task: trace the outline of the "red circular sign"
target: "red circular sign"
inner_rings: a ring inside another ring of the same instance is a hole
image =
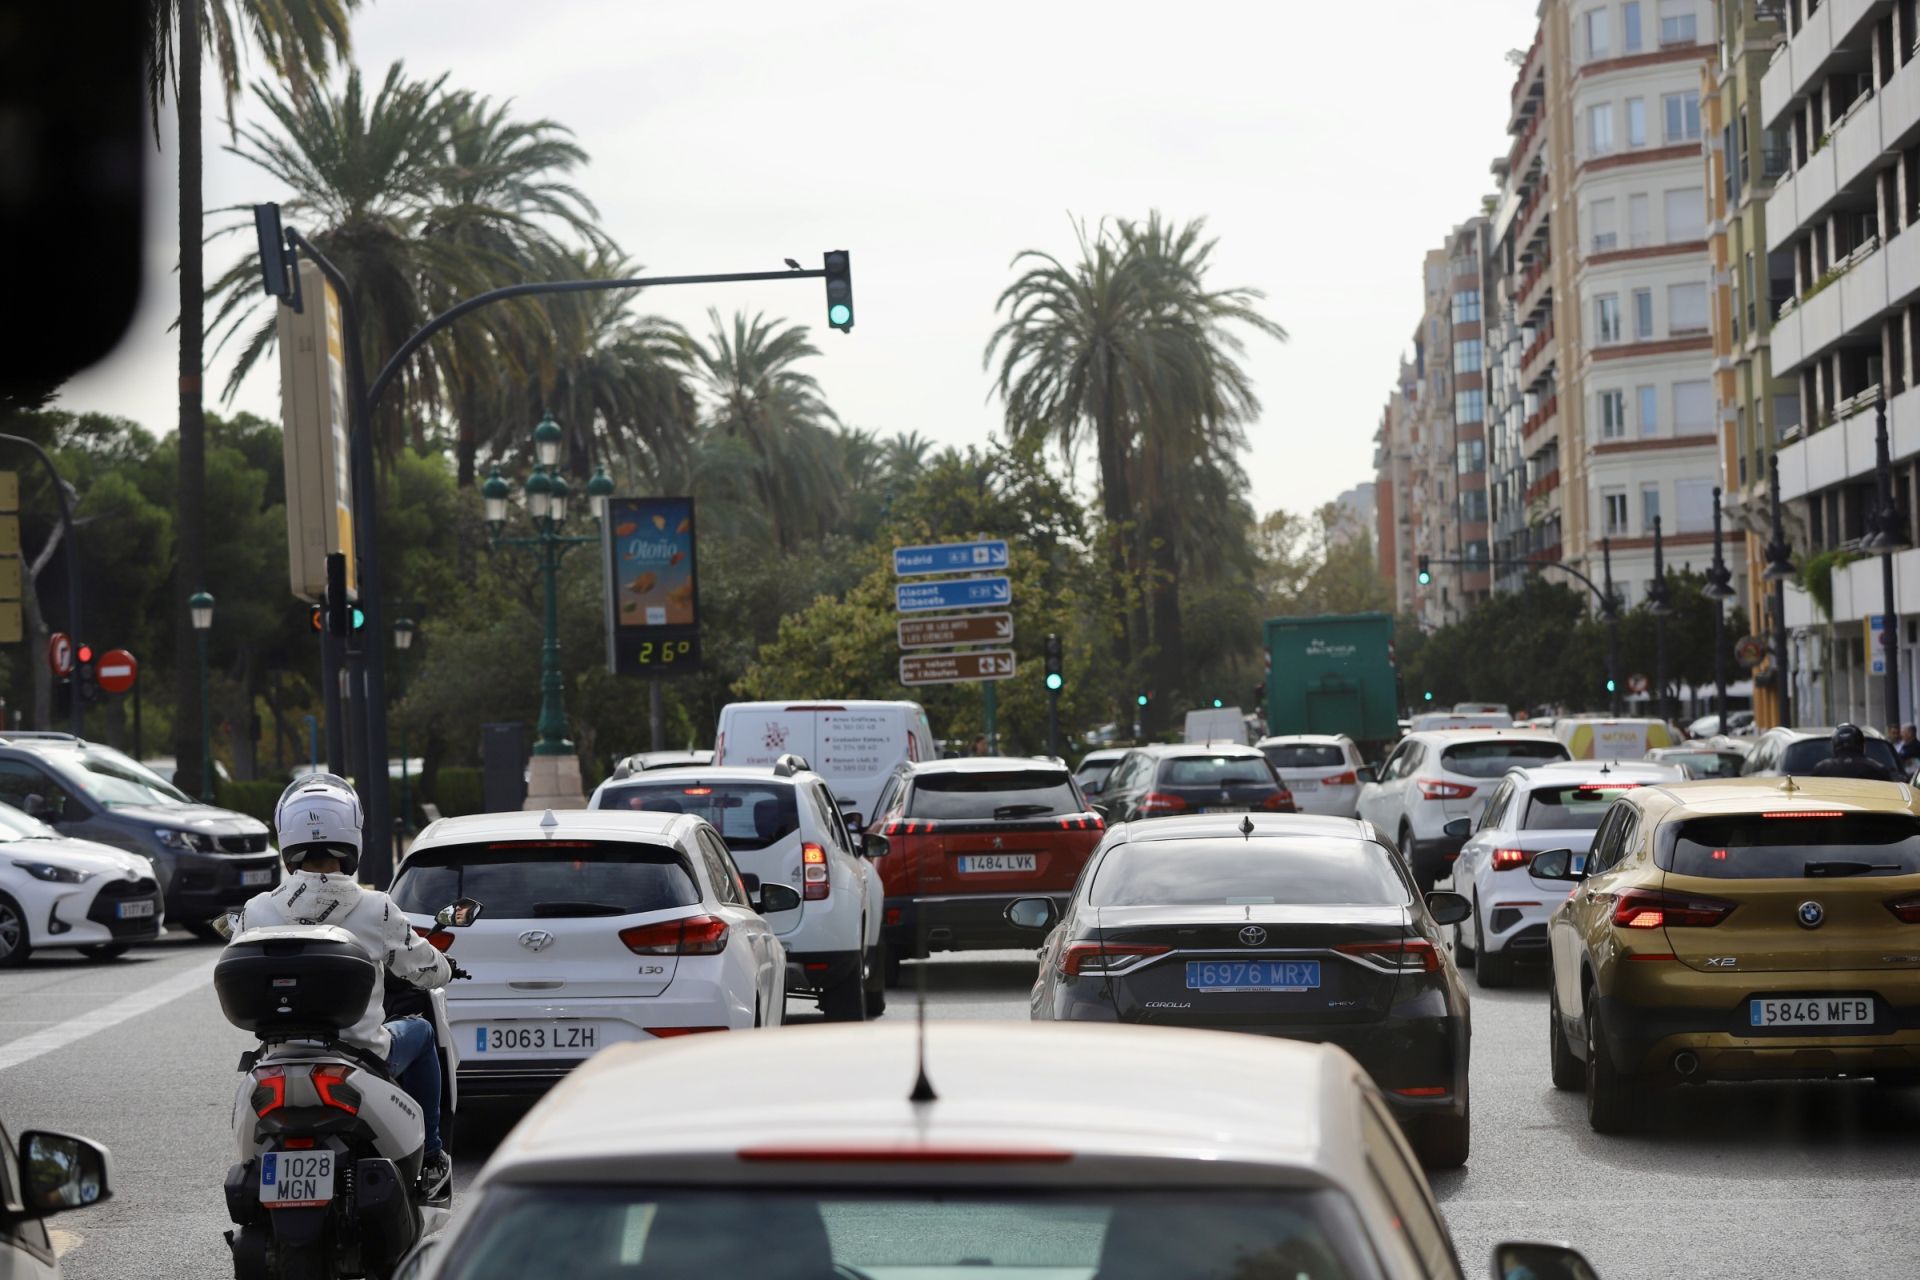
[[[56,632],[49,636],[47,654],[50,668],[55,676],[62,677],[70,675],[73,669],[72,640],[65,632]]]
[[[137,661],[129,651],[115,648],[101,655],[96,662],[95,672],[99,688],[110,694],[121,694],[131,689],[136,681],[138,670]]]

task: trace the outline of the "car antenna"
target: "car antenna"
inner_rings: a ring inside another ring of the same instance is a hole
[[[1250,836],[1254,833],[1255,827],[1251,819],[1250,815],[1244,815],[1239,828],[1244,838],[1250,840]]]
[[[927,966],[924,962],[918,965],[916,1025],[916,1079],[908,1100],[915,1105],[937,1101],[938,1096],[931,1083],[926,1068],[926,974]]]

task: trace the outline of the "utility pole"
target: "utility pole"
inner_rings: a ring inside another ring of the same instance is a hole
[[[1725,601],[1737,594],[1730,585],[1732,574],[1723,557],[1721,487],[1713,488],[1713,524],[1714,546],[1713,561],[1706,574],[1707,584],[1703,593],[1714,602],[1714,643],[1715,711],[1718,733],[1727,733],[1726,647],[1724,634],[1725,616]]]

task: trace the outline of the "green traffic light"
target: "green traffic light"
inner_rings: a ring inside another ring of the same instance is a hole
[[[1045,678],[1045,685],[1048,690],[1056,692],[1062,688],[1064,683],[1062,675],[1056,672],[1047,674]]]
[[[832,325],[844,325],[850,322],[852,315],[850,307],[843,303],[835,303],[829,309],[829,320]]]
[[[1606,682],[1606,688],[1607,692],[1612,693],[1616,691],[1616,681],[1610,678]]]
[[[1431,574],[1426,571],[1421,571],[1418,576],[1418,580],[1421,585],[1429,585],[1431,582]]]
[[[1147,694],[1143,693],[1136,696],[1136,704],[1141,707],[1145,707],[1148,703],[1149,699]]]
[[[1212,702],[1212,706],[1216,709],[1221,709],[1224,705],[1222,700],[1216,697]]]
[[[1434,700],[1434,694],[1430,691],[1424,692],[1424,701],[1431,702]]]

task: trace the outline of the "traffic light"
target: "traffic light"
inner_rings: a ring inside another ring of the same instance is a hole
[[[1222,699],[1217,697],[1212,700],[1212,708],[1219,709],[1223,708],[1224,704]]]
[[[1136,705],[1142,708],[1147,707],[1149,700],[1149,693],[1141,692],[1136,697]]]
[[[74,689],[83,704],[91,704],[99,700],[100,692],[95,665],[97,654],[93,646],[86,643],[78,643],[74,649]]]
[[[1046,637],[1044,649],[1045,675],[1044,679],[1045,687],[1049,693],[1057,693],[1063,688],[1064,680],[1062,667],[1063,647],[1060,636],[1051,633]]]
[[[1432,578],[1429,557],[1421,554],[1417,559],[1417,581],[1421,586],[1430,585]]]
[[[1608,678],[1606,682],[1606,691],[1610,694],[1616,692],[1616,681],[1612,678]]]
[[[326,615],[323,605],[314,604],[310,607],[309,618],[310,629],[317,634],[324,630]],[[365,613],[355,604],[351,609],[351,628],[355,631],[362,629],[365,623]]]
[[[1430,691],[1426,691],[1423,696],[1423,701],[1428,702],[1432,702],[1434,699],[1434,694]]]
[[[831,328],[849,333],[854,323],[853,299],[850,275],[850,253],[843,249],[824,253],[825,283],[828,321]]]

